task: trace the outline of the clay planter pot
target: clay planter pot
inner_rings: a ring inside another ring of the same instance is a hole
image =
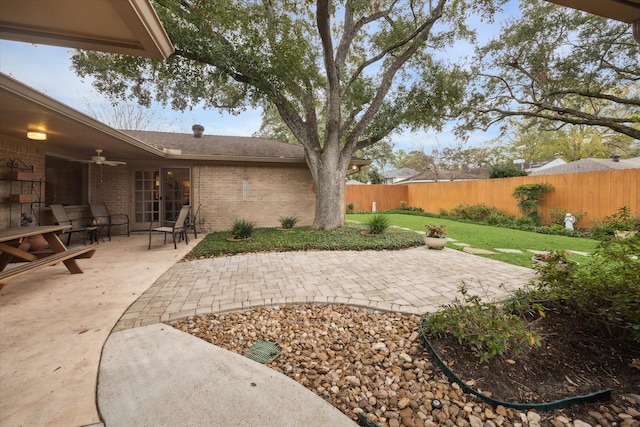
[[[30,251],[40,251],[48,247],[49,245],[45,238],[44,237],[40,235],[41,236],[31,236],[27,238],[27,241],[30,245]]]
[[[425,245],[429,247],[431,249],[443,249],[447,242],[448,241],[446,237],[439,238],[437,237],[431,237],[425,236],[424,239]]]

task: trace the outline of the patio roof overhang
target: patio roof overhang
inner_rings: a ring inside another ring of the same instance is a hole
[[[0,72],[0,133],[18,139],[27,140],[26,131],[41,131],[47,133],[47,139],[41,143],[45,153],[81,160],[91,158],[97,148],[103,149],[112,160],[129,159],[155,159],[164,157],[164,153],[134,138],[108,126],[19,82]]]
[[[640,20],[640,0],[546,0],[556,4],[584,11],[593,14],[630,24]]]
[[[631,24],[633,28],[633,35],[636,42],[640,44],[640,0],[546,0],[556,4],[572,8],[611,19]]]
[[[152,6],[148,0],[57,0],[53,1],[31,0],[4,0],[0,16],[0,38],[10,40],[39,44],[53,45],[88,50],[148,57],[164,60],[174,52],[173,46]]]

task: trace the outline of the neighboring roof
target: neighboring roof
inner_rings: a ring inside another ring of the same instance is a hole
[[[612,170],[631,169],[640,168],[640,157],[636,157],[629,159],[621,159],[617,162],[610,159],[586,158],[575,161],[562,165],[542,170],[535,170],[529,174],[532,176],[558,174],[575,173]]]
[[[486,179],[489,175],[489,170],[485,168],[476,168],[466,171],[460,171],[440,170],[438,173],[437,178],[435,173],[431,171],[424,172],[397,183],[398,184],[403,184],[421,182],[432,182],[436,180],[441,181],[451,181],[452,179],[456,181]]]
[[[146,0],[57,0],[53,1],[31,0],[4,0],[1,7],[0,22],[0,38],[22,42],[60,46],[79,49],[148,57],[158,59],[167,59],[174,51],[173,46],[150,2]]]
[[[405,178],[413,176],[418,174],[419,172],[413,169],[404,167],[406,168],[393,169],[384,173],[384,178]]]
[[[346,181],[346,184],[351,185],[365,185],[364,183],[356,180],[350,179]]]
[[[529,167],[525,169],[528,173],[532,172],[546,169],[566,164],[567,162],[559,158],[557,158],[549,161],[545,161],[537,163],[532,163]]]

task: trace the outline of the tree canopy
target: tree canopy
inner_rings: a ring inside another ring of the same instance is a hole
[[[174,55],[164,61],[79,51],[73,56],[73,67],[80,76],[92,75],[98,90],[115,98],[134,98],[146,106],[155,101],[181,111],[197,105],[235,112],[251,107],[272,107],[305,150],[305,158],[317,187],[314,229],[328,229],[343,225],[344,181],[352,155],[401,129],[415,130],[431,127],[439,129],[463,96],[466,82],[464,71],[440,61],[433,55],[460,37],[473,36],[464,21],[467,15],[490,17],[504,0],[337,0],[266,0],[154,0],[153,4],[176,50]]]
[[[567,125],[587,125],[640,139],[640,124],[637,119],[640,114],[640,45],[633,40],[631,25],[622,23],[539,0],[521,0],[522,17],[505,22],[499,36],[478,50],[474,63],[474,83],[469,99],[470,108],[466,110],[467,128],[486,128],[506,118],[512,117],[544,119],[546,128]]]

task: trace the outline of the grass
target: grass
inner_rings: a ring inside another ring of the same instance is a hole
[[[447,237],[466,243],[475,248],[491,250],[498,248],[517,249],[523,252],[519,254],[501,253],[494,255],[480,255],[516,265],[531,267],[531,254],[527,249],[543,251],[551,249],[593,253],[598,245],[598,240],[553,235],[549,235],[511,229],[466,223],[443,219],[399,214],[388,214],[389,224],[395,226],[418,231],[425,231],[427,224],[443,224],[447,226]],[[347,220],[365,223],[375,214],[347,214]],[[582,264],[588,264],[592,259],[574,253],[570,258]],[[448,242],[447,247],[454,249],[462,250],[463,248]]]
[[[359,223],[349,223],[344,227],[329,231],[317,231],[307,227],[295,227],[289,230],[279,230],[275,228],[256,228],[251,239],[238,242],[230,242],[225,239],[230,236],[229,231],[211,233],[202,240],[186,258],[196,259],[253,252],[316,250],[396,250],[424,245],[423,235],[395,227],[424,232],[427,224],[443,224],[447,226],[448,237],[467,244],[475,248],[493,250],[497,248],[518,249],[524,253],[500,253],[493,255],[479,255],[512,264],[532,268],[530,249],[542,251],[551,249],[594,253],[599,241],[588,239],[544,234],[476,224],[458,222],[444,219],[398,214],[387,214],[389,225],[396,226],[386,229],[383,235],[375,237],[363,236],[360,232],[367,229],[366,223],[376,214],[347,214],[347,220]],[[588,264],[592,258],[574,254],[570,257],[582,265]],[[462,246],[457,246],[449,242],[446,247],[462,251]]]
[[[286,230],[279,230],[275,228],[256,228],[251,239],[238,242],[230,242],[225,239],[230,236],[229,231],[211,233],[206,236],[186,258],[195,259],[251,252],[279,251],[322,250],[368,250],[401,249],[424,245],[423,238],[414,232],[397,229],[387,229],[383,235],[375,237],[363,236],[360,232],[368,228],[364,225],[357,225],[351,224],[338,229],[329,231],[319,231],[313,230],[309,227],[296,227]]]

